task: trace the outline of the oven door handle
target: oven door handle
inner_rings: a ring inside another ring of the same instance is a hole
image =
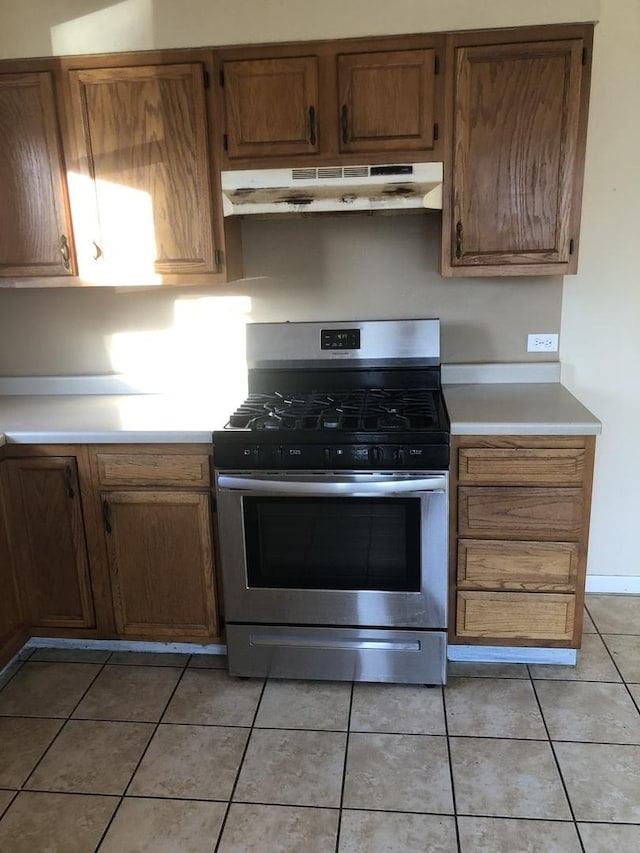
[[[356,482],[336,479],[329,482],[256,479],[231,475],[218,475],[218,489],[268,494],[279,494],[301,496],[379,496],[427,492],[443,492],[446,488],[446,476],[440,475],[428,476],[411,479],[373,479],[363,482]]]

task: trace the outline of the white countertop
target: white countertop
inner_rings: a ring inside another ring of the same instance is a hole
[[[190,443],[211,442],[212,431],[223,427],[231,410],[227,401],[214,403],[194,394],[184,396],[149,394],[93,395],[32,395],[0,396],[0,443]],[[445,398],[451,421],[451,434],[598,434],[602,425],[566,388],[555,382],[533,383],[466,383],[444,385]]]

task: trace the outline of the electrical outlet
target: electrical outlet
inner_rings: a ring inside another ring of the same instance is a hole
[[[558,334],[552,333],[535,333],[527,335],[527,352],[558,352]]]

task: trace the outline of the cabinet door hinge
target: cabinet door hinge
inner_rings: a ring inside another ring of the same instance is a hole
[[[214,252],[214,262],[216,266],[217,267],[221,267],[223,263],[223,254],[221,250],[219,249],[215,249]]]
[[[440,72],[440,63],[439,56],[436,55],[434,61],[434,74],[438,75]]]
[[[585,48],[583,48],[582,53],[582,65],[585,65],[587,60],[587,49]]]
[[[437,141],[439,137],[439,125],[438,123],[434,123],[433,130],[433,137],[434,141]]]
[[[210,77],[209,73],[206,68],[203,68],[203,72],[204,86],[205,88],[209,88],[210,84]]]
[[[225,71],[221,69],[219,73],[219,83],[221,87],[224,87],[225,83],[224,72]]]
[[[228,149],[228,136],[229,135],[225,134],[223,136],[223,146],[225,151],[229,150]]]
[[[569,242],[569,253],[571,256],[574,252],[575,244],[573,237]]]

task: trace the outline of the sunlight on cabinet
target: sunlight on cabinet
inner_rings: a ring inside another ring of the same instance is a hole
[[[147,331],[118,332],[110,336],[106,342],[113,370],[127,376],[135,386],[153,391],[210,397],[214,385],[216,399],[230,401],[229,410],[233,409],[246,390],[245,326],[252,312],[252,302],[249,296],[192,297],[183,296],[175,300],[173,323],[169,328]]]

